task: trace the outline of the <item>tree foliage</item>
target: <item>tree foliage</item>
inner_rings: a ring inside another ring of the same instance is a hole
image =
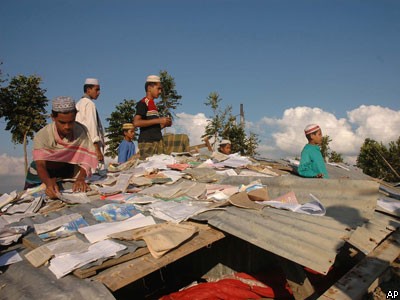
[[[106,135],[107,141],[104,143],[107,145],[105,155],[114,158],[118,155],[118,147],[121,142],[124,138],[122,130],[122,125],[125,123],[133,123],[133,118],[136,112],[136,100],[125,100],[117,105],[115,111],[112,112],[109,118],[105,119],[108,121],[109,126],[105,128]],[[136,141],[136,134],[134,138]],[[136,133],[136,128],[134,132]]]
[[[45,94],[46,90],[40,87],[41,81],[42,81],[40,77],[33,75],[28,77],[21,75],[11,78],[9,85],[0,89],[0,118],[4,118],[7,123],[5,129],[10,131],[12,135],[12,142],[15,144],[23,144],[24,148],[25,164],[25,172],[27,169],[27,149],[28,140],[33,138],[35,133],[47,124],[46,120],[47,116],[45,107],[46,107],[48,100]]]
[[[326,135],[322,137],[321,149],[321,153],[323,157],[325,162],[327,161],[336,163],[343,162],[343,158],[342,154],[339,153],[330,149],[329,143],[333,141],[332,140],[328,135]]]
[[[182,96],[178,94],[175,88],[176,84],[174,79],[168,72],[164,70],[159,73],[162,86],[161,99],[162,100],[157,102],[157,107],[161,116],[169,116],[173,117],[175,115],[173,111],[180,105],[181,105],[180,100]]]
[[[225,109],[221,109],[220,106],[222,100],[217,92],[210,93],[205,102],[205,105],[211,107],[213,115],[208,121],[208,123],[205,129],[205,134],[201,137],[213,137],[216,142],[218,138],[229,139],[231,142],[232,153],[240,152],[241,155],[254,156],[258,153],[256,151],[259,141],[257,136],[255,133],[251,133],[247,136],[243,127],[237,124],[236,117],[232,115],[232,107],[228,105]]]
[[[399,175],[400,173],[400,137],[395,141],[391,141],[387,148],[382,142],[380,143],[372,139],[366,138],[360,150],[360,152],[357,158],[357,166],[362,169],[365,174],[390,182],[398,182],[400,179]]]
[[[220,109],[220,103],[222,100],[217,92],[211,92],[205,101],[205,105],[211,107],[213,115],[208,121],[205,130],[205,134],[201,137],[213,137],[216,142],[218,137],[222,135],[223,130],[226,129],[227,117],[231,114],[231,110],[232,110],[231,106],[227,106],[224,110]]]

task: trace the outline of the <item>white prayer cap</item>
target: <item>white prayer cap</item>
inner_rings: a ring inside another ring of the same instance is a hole
[[[160,77],[156,75],[150,75],[146,78],[146,82],[161,82]]]
[[[320,126],[316,124],[310,124],[306,126],[304,130],[305,134],[307,135],[317,131],[320,130]]]
[[[224,140],[220,140],[222,141],[218,144],[221,145],[231,144],[231,141],[226,139],[222,139]]]
[[[99,80],[95,78],[88,78],[86,79],[84,84],[93,85],[99,85]]]
[[[76,110],[75,103],[74,99],[70,97],[66,96],[58,96],[60,97],[55,97],[52,101],[52,111],[57,112],[63,113],[67,112],[71,112],[75,110]]]

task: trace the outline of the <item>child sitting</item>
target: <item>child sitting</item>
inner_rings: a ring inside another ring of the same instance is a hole
[[[135,129],[133,124],[131,123],[125,123],[122,128],[124,137],[124,139],[120,144],[118,148],[118,163],[123,163],[125,162],[135,154],[135,145],[132,141],[135,135]]]
[[[231,144],[230,140],[223,139],[219,144],[219,147],[218,151],[222,153],[227,155],[231,154]]]
[[[303,149],[301,154],[301,158],[298,170],[299,175],[303,177],[314,178],[329,178],[326,168],[324,160],[321,153],[320,146],[322,143],[322,133],[321,129],[319,125],[313,124],[309,124],[304,130],[307,139],[309,143],[305,145]]]

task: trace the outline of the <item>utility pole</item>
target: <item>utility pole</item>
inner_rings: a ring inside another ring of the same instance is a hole
[[[245,122],[244,113],[243,104],[240,104],[240,125],[243,130],[245,126]]]

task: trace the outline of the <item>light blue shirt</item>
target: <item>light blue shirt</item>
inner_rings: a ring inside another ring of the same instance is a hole
[[[131,140],[130,142],[124,139],[120,144],[118,150],[118,163],[122,163],[127,161],[127,160],[135,154],[135,145]]]

